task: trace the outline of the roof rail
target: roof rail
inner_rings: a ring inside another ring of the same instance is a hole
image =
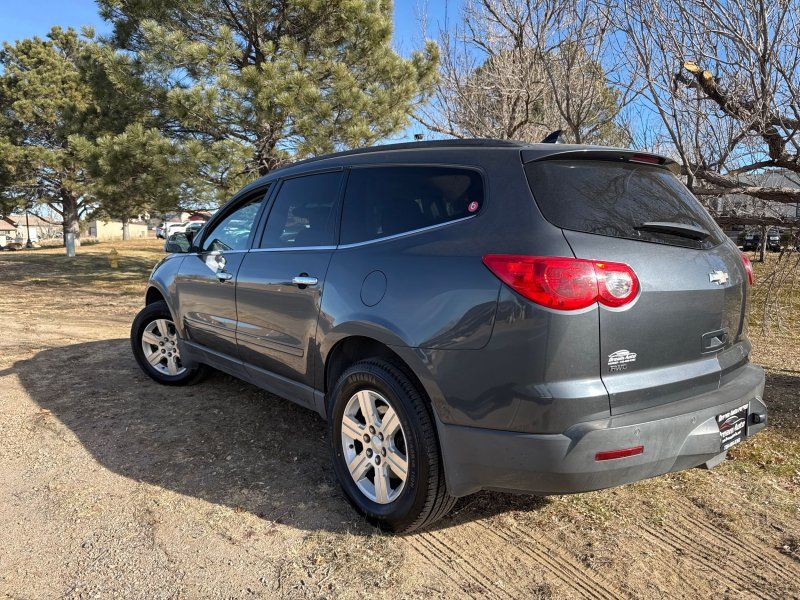
[[[492,147],[525,148],[531,144],[517,141],[485,138],[468,138],[464,139],[447,139],[409,142],[379,145],[322,155],[285,164],[272,172],[330,158],[388,151],[434,148],[463,147]]]

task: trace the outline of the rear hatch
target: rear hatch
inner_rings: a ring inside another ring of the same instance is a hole
[[[596,154],[590,159],[561,154],[525,164],[525,170],[535,199],[546,220],[561,228],[577,258],[627,263],[639,277],[640,293],[632,303],[620,308],[599,307],[600,373],[609,394],[612,415],[683,399],[717,389],[723,377],[745,364],[749,347],[743,334],[747,297],[746,273],[738,250],[676,176],[662,165],[633,163],[629,153],[604,156]],[[654,157],[635,155],[634,160],[663,161]]]

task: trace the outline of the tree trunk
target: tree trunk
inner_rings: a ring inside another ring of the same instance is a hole
[[[761,234],[759,249],[759,262],[764,262],[765,258],[767,242],[767,235],[768,229],[765,225],[760,228],[760,236]]]
[[[79,210],[78,200],[74,194],[66,190],[62,190],[61,197],[61,204],[63,216],[63,226],[64,240],[66,244],[66,234],[70,232],[74,233],[75,237],[75,247],[80,246]]]
[[[131,239],[130,236],[129,220],[126,216],[120,220],[122,220],[122,237],[123,241],[127,241]]]

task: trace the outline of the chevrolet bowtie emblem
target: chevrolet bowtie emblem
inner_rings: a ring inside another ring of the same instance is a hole
[[[722,285],[728,282],[729,276],[727,272],[717,270],[709,273],[709,278],[711,283],[717,283],[718,285]]]

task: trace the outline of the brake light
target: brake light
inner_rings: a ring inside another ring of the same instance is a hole
[[[747,256],[743,251],[741,257],[745,269],[747,273],[749,284],[753,286],[754,278],[753,270],[751,262]]]
[[[629,157],[629,162],[641,163],[646,164],[661,164],[662,159],[656,156],[649,155],[645,154],[634,154]]]
[[[627,264],[570,258],[517,255],[485,255],[482,261],[498,278],[524,297],[543,306],[559,310],[576,310],[588,307],[597,302],[610,307],[620,307],[632,301],[638,293],[639,283],[634,271]]]

